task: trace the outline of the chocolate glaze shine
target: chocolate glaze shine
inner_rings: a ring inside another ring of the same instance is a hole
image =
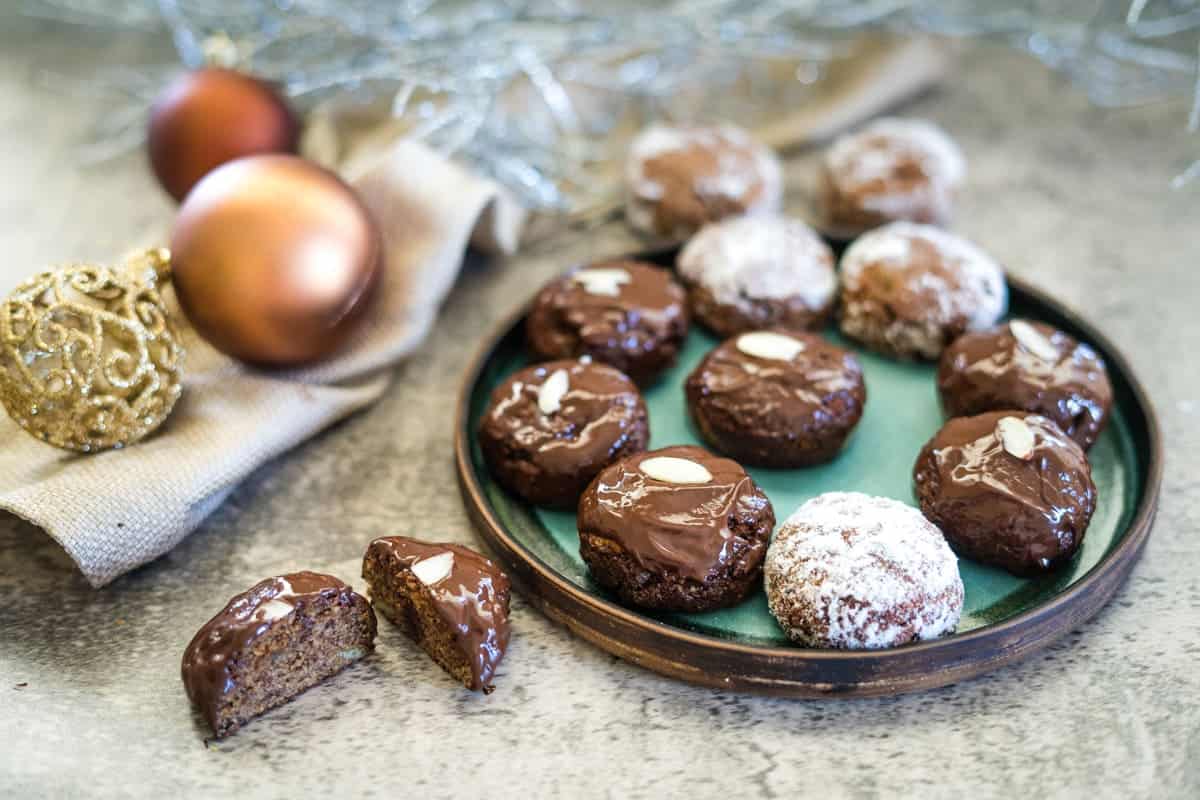
[[[815,335],[778,329],[771,331],[800,341],[805,347],[788,361],[758,357],[741,351],[734,336],[711,351],[689,377],[685,386],[691,408],[710,422],[735,432],[743,446],[732,448],[718,446],[743,461],[771,466],[773,454],[779,454],[778,439],[789,441],[802,437],[815,441],[835,437],[835,449],[861,417],[867,396],[861,366],[853,354]]]
[[[929,519],[939,526],[954,548],[969,558],[1002,567],[1022,576],[1049,571],[1073,556],[1082,542],[1096,504],[1097,495],[1089,464],[1081,448],[1048,418],[1019,411],[1004,411],[950,419],[923,449],[913,471],[920,507]],[[1028,458],[1019,458],[1006,449],[996,426],[1005,417],[1021,418],[1033,433],[1033,449]]]
[[[730,459],[720,458],[696,446],[677,446],[639,454],[621,461],[603,470],[580,502],[578,514],[579,530],[614,541],[649,572],[669,571],[700,582],[732,562],[738,542],[746,546],[738,559],[750,569],[760,566],[768,542],[741,537],[731,528],[738,523],[744,528],[754,525],[766,512],[772,526],[774,519],[769,500],[740,465]],[[640,463],[655,455],[682,458],[700,463],[712,474],[712,480],[704,484],[673,484],[652,478],[639,470]]]
[[[987,331],[962,335],[948,348],[941,359],[937,380],[942,403],[951,416],[972,415],[994,410],[1016,408],[1044,415],[1055,421],[1064,432],[1086,449],[1092,445],[1107,423],[1113,400],[1112,389],[1103,360],[1091,347],[1046,324],[1027,321],[1059,354],[1054,358],[1046,358],[1021,345],[1008,323]]]
[[[674,361],[689,325],[685,291],[665,269],[635,261],[614,261],[590,265],[551,282],[537,295],[527,321],[527,334],[531,348],[539,357],[547,359],[588,356],[618,368],[640,383],[647,382]],[[572,276],[592,268],[625,270],[631,279],[618,287],[615,295],[590,292]]]
[[[551,501],[552,495],[569,498],[567,505],[571,508],[596,473],[618,456],[643,450],[649,438],[648,411],[635,383],[616,369],[601,364],[564,360],[529,367],[513,375],[493,392],[490,406],[481,423],[480,443],[494,475],[516,492],[542,504],[562,505]],[[539,406],[539,392],[548,377],[559,370],[566,370],[569,385],[558,410],[546,415]],[[525,462],[524,468],[536,470],[537,487],[508,472],[519,468],[512,462]]]
[[[510,636],[509,616],[510,582],[506,575],[487,558],[463,546],[446,543],[431,543],[397,536],[378,538],[370,543],[367,559],[377,558],[382,564],[395,563],[408,570],[417,562],[450,551],[454,556],[449,575],[426,587],[439,615],[453,631],[457,645],[470,664],[474,690],[490,691],[492,680],[507,648]]]
[[[349,586],[335,577],[320,573],[303,571],[266,579],[231,599],[224,609],[202,627],[187,646],[182,660],[181,673],[188,697],[202,712],[214,730],[218,728],[216,714],[221,700],[236,688],[234,669],[236,657],[251,647],[256,639],[268,631],[274,623],[308,604],[319,601],[352,603],[355,594]]]

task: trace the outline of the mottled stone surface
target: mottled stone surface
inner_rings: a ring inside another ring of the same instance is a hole
[[[467,272],[428,344],[402,370],[382,403],[262,469],[199,531],[167,557],[99,591],[90,590],[56,546],[36,529],[6,518],[0,526],[0,794],[18,796],[298,796],[317,789],[354,797],[520,796],[635,797],[966,796],[1200,797],[1200,456],[1199,187],[1172,193],[1168,180],[1200,152],[1200,139],[1186,137],[1181,104],[1112,112],[1091,108],[1075,89],[1022,56],[981,47],[968,52],[959,80],[911,109],[945,124],[963,143],[973,167],[959,227],[985,244],[1011,269],[1081,309],[1131,355],[1157,402],[1168,445],[1168,469],[1158,524],[1133,578],[1104,612],[1047,652],[990,677],[936,691],[884,700],[806,702],[765,699],[692,688],[625,664],[573,637],[516,599],[513,646],[491,697],[467,694],[384,623],[377,655],[219,744],[205,742],[206,733],[186,702],[178,673],[180,654],[193,632],[232,595],[267,575],[302,568],[330,571],[360,586],[359,559],[369,538],[400,533],[475,542],[453,481],[449,406],[476,342],[538,282],[576,260],[620,252],[632,243],[617,225],[562,240],[553,249]],[[41,36],[0,23],[0,249],[6,290],[22,272],[68,257],[119,252],[168,222],[171,209],[136,156],[90,169],[72,163],[79,135],[104,112],[97,99],[69,100],[38,85],[40,68],[142,56],[98,36],[83,40]],[[790,162],[791,196],[798,201],[812,174],[811,154]]]

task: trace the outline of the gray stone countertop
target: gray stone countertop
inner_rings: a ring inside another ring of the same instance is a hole
[[[958,227],[993,251],[1009,269],[1078,308],[1127,352],[1157,404],[1169,453],[1156,531],[1127,585],[1099,616],[1044,653],[984,678],[925,693],[874,700],[787,701],[697,689],[619,661],[553,625],[519,598],[513,603],[514,641],[493,696],[464,692],[388,624],[381,624],[379,653],[224,741],[212,744],[187,702],[179,678],[179,656],[194,631],[232,595],[265,576],[300,568],[327,570],[356,582],[364,544],[377,535],[400,533],[477,543],[454,485],[451,402],[476,343],[537,284],[575,261],[622,252],[634,243],[618,225],[562,238],[554,249],[466,270],[428,342],[402,368],[382,402],[256,472],[203,527],[167,556],[97,592],[89,588],[56,545],[35,528],[5,517],[0,528],[0,796],[296,796],[319,792],[351,797],[873,797],[1200,797],[1200,336],[1200,186],[1173,192],[1168,181],[1200,153],[1200,138],[1188,137],[1181,103],[1110,112],[1091,107],[1076,89],[1024,56],[980,44],[969,48],[955,81],[907,109],[940,122],[962,142],[973,168]],[[69,258],[121,252],[146,229],[165,229],[172,211],[137,156],[85,169],[76,165],[77,142],[106,110],[96,97],[64,98],[37,79],[50,66],[108,63],[138,55],[101,36],[67,37],[0,25],[0,253],[27,272]],[[790,197],[799,202],[813,172],[811,153],[789,162]]]

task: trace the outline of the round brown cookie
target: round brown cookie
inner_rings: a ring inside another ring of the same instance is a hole
[[[1069,436],[1086,449],[1091,447],[1107,423],[1113,400],[1113,392],[1103,360],[1091,347],[1044,323],[1017,319],[986,331],[965,334],[954,341],[942,355],[938,375],[938,388],[943,405],[950,416],[967,416],[995,410],[1018,409],[1041,414],[1053,420]]]
[[[866,395],[861,366],[853,354],[814,335],[778,329],[740,334],[722,343],[708,354],[688,378],[685,388],[692,416],[703,438],[715,449],[743,463],[771,467],[801,467],[825,462],[835,457],[863,414]]]
[[[734,126],[678,128],[655,124],[643,131],[632,141],[626,164],[626,220],[638,231],[673,242],[683,241],[706,223],[739,214],[777,211],[782,197],[782,172],[777,158],[770,149],[754,140],[748,132]]]
[[[584,356],[612,365],[643,385],[650,383],[665,369],[673,365],[687,333],[689,321],[685,292],[667,271],[646,263],[626,260],[600,263],[583,267],[550,282],[537,294],[526,322],[526,331],[530,349],[540,359],[574,358]]]
[[[898,220],[944,225],[950,220],[955,199],[965,178],[966,162],[962,152],[950,137],[936,125],[923,120],[887,118],[877,120],[856,131],[838,138],[825,154],[822,164],[818,197],[821,226],[828,234],[848,239],[874,227]]]
[[[563,360],[541,364],[521,370],[495,388],[477,434],[482,453],[494,478],[509,490],[534,504],[567,509],[575,508],[583,491],[601,469],[621,458],[644,450],[650,438],[648,415],[643,398],[630,378],[610,366],[582,361]]]
[[[916,491],[922,512],[942,530],[950,544],[965,557],[1025,576],[1047,573],[1070,559],[1079,548],[1096,505],[1096,490],[1084,451],[1049,418],[1020,411],[1000,411],[949,420],[920,453],[913,471]]]
[[[771,214],[730,218],[704,227],[683,248],[677,260],[677,271],[688,288],[690,307],[694,317],[722,337],[777,326],[797,330],[822,328],[831,318],[836,291],[833,253],[827,244],[801,220]]]
[[[769,609],[790,639],[809,646],[855,649],[892,647],[937,637],[954,630],[960,618],[964,600],[964,589],[955,558],[940,531],[915,509],[897,501],[853,492],[830,492],[805,502],[778,528],[766,556],[765,583]]]
[[[698,612],[737,604],[760,583],[763,558],[775,520],[769,499],[738,464],[694,446],[677,446],[631,456],[604,469],[582,496],[577,515],[581,554],[597,583],[615,592],[625,603],[651,609]]]
[[[878,351],[894,357],[936,359],[950,342],[966,331],[982,330],[995,324],[1007,308],[1007,289],[1002,268],[989,256],[967,240],[932,226],[898,222],[874,230],[857,239],[842,255],[840,327],[845,334]]]

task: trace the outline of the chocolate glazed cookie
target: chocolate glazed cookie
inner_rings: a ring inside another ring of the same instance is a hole
[[[812,334],[779,330],[748,333],[729,339],[710,352],[688,378],[686,388],[689,408],[702,437],[717,450],[747,464],[771,467],[800,467],[826,462],[835,457],[862,416],[867,394],[860,365],[854,355]]]
[[[1052,570],[1069,560],[1080,546],[1096,505],[1096,490],[1084,451],[1049,418],[1020,411],[1003,411],[950,419],[922,450],[913,470],[916,492],[922,512],[941,529],[953,548],[967,558],[1006,569],[1016,575],[1031,576]]]
[[[944,353],[940,363],[937,381],[942,404],[949,416],[967,416],[995,410],[1018,409],[1041,414],[1055,421],[1064,432],[1086,449],[1091,447],[1107,423],[1113,400],[1113,393],[1103,360],[1091,347],[1046,324],[1022,320],[1013,321],[984,332],[966,334],[956,340]]]
[[[620,369],[641,385],[649,384],[664,370],[674,364],[687,333],[689,320],[685,292],[666,270],[637,261],[614,261],[584,267],[551,282],[538,293],[525,325],[530,350],[540,359],[572,358],[586,355]]]
[[[219,738],[235,731],[252,718],[279,705],[372,652],[376,635],[376,617],[368,600],[332,575],[305,571],[268,578],[236,596],[197,632],[185,650],[180,673],[188,696]]]
[[[736,462],[715,456],[696,446],[677,446],[632,456],[608,467],[598,475],[581,498],[578,514],[581,555],[599,584],[615,592],[624,603],[651,609],[697,612],[735,605],[760,583],[767,544],[775,522],[773,509],[765,494]]]
[[[371,542],[363,560],[363,573],[375,608],[427,652],[434,661],[469,689],[491,694],[498,664],[502,661],[510,638],[509,608],[510,583],[506,575],[484,556],[458,544],[424,542],[406,537],[382,537]]]
[[[646,449],[650,436],[647,410],[643,398],[632,381],[618,370],[602,364],[564,360],[529,367],[513,375],[493,391],[490,405],[483,417],[478,436],[483,456],[495,478],[509,490],[534,504],[567,509],[575,507],[583,491],[601,469],[619,459]]]

